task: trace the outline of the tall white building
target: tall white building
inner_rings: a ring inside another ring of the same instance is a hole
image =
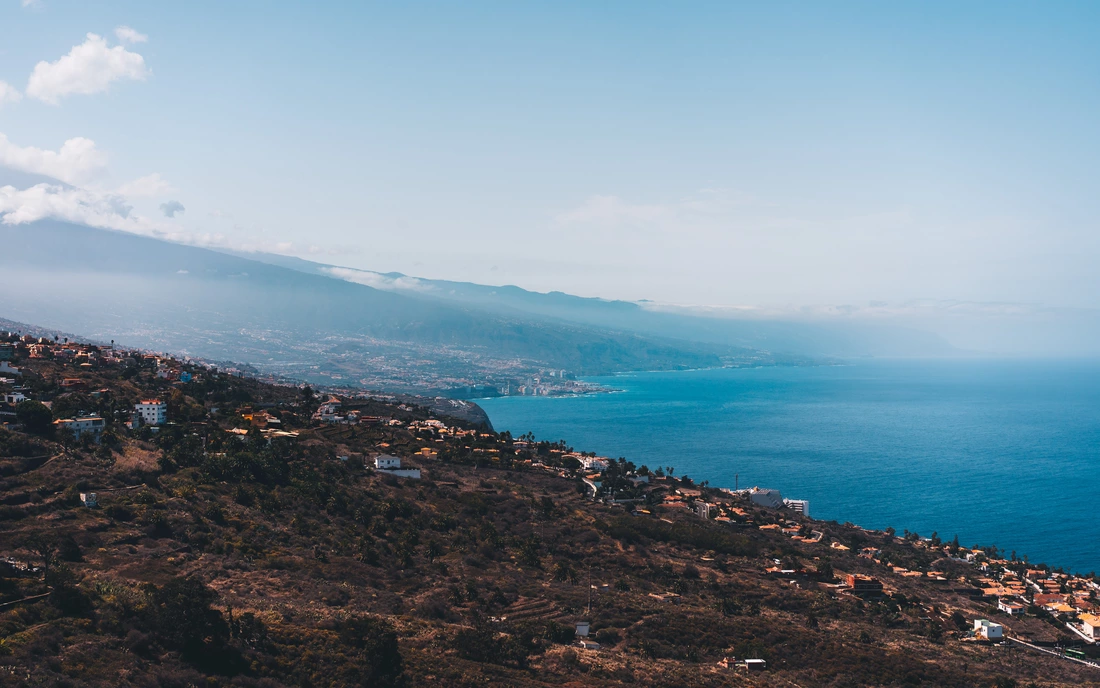
[[[135,418],[139,418],[143,425],[159,426],[167,422],[167,406],[165,402],[158,400],[143,400],[134,406],[135,414]]]
[[[807,517],[810,517],[809,504],[809,500],[789,499],[784,499],[783,501],[786,507]]]

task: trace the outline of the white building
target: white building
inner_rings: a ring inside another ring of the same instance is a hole
[[[7,361],[0,361],[0,373],[3,373],[15,375],[22,375],[19,368],[13,366]]]
[[[788,499],[784,499],[783,502],[786,507],[804,516],[808,517],[810,516],[808,500]]]
[[[20,392],[15,391],[13,392],[8,392],[3,394],[3,401],[10,404],[17,404],[21,402],[26,400],[26,396]]]
[[[93,508],[97,506],[97,493],[80,493],[80,499],[82,504],[86,507]]]
[[[375,458],[375,469],[380,472],[397,477],[401,477],[417,479],[421,479],[421,473],[420,469],[408,468],[401,468],[401,459],[390,455],[381,455]]]
[[[590,623],[586,621],[579,621],[581,622],[576,622],[575,629],[576,636],[581,637],[588,637],[590,630]]]
[[[74,439],[78,440],[85,434],[91,433],[97,442],[105,427],[105,422],[103,418],[99,417],[80,417],[82,418],[59,420],[54,421],[54,425],[59,429],[67,429],[73,433]]]
[[[1012,600],[998,599],[998,609],[1001,611],[1010,615],[1022,615],[1026,609],[1026,606],[1020,603],[1011,601]]]
[[[976,619],[974,622],[974,630],[977,637],[988,640],[998,640],[1003,638],[1003,625],[983,619]]]
[[[782,507],[784,504],[781,494],[778,490],[754,487],[747,492],[752,503],[769,508],[777,509]]]
[[[145,425],[156,426],[162,425],[167,422],[167,406],[165,402],[158,400],[143,400],[134,406],[135,415],[135,419],[139,419],[141,424]]]
[[[400,469],[401,467],[401,459],[395,456],[382,454],[375,458],[375,469],[385,470]]]
[[[710,519],[712,515],[717,512],[718,504],[710,503],[703,501],[697,501],[695,504],[696,515],[701,518],[706,519]]]
[[[1081,614],[1079,618],[1081,625],[1081,629],[1083,633],[1094,641],[1100,640],[1100,616],[1089,614]]]
[[[609,460],[604,458],[596,457],[580,457],[580,461],[584,470],[602,472],[606,471],[609,465]]]

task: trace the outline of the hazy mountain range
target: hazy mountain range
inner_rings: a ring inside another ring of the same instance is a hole
[[[797,364],[862,355],[942,355],[953,351],[942,339],[919,331],[893,327],[718,318],[663,311],[647,304],[576,297],[558,292],[543,294],[516,288],[430,280],[356,270],[268,254],[235,254],[53,221],[4,228],[0,265],[6,278],[1,316],[136,346],[181,352],[197,357],[239,360],[269,371],[322,382],[421,392],[459,390],[474,394],[483,386],[520,385],[546,368],[581,375],[645,369],[656,370],[728,365]]]

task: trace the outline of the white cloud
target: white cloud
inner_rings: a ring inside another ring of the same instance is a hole
[[[85,181],[102,173],[105,169],[107,156],[97,149],[94,141],[81,137],[72,138],[66,141],[58,151],[46,150],[33,147],[21,147],[10,142],[4,134],[0,134],[0,165],[19,171],[44,175],[67,183],[74,184]]]
[[[48,218],[58,219],[95,227],[136,231],[144,229],[141,218],[132,216],[130,207],[122,196],[114,194],[48,184],[40,184],[21,190],[11,186],[0,187],[0,223],[7,225],[25,224]]]
[[[161,211],[166,217],[173,218],[178,214],[183,214],[185,211],[185,206],[178,201],[172,200],[159,205]]]
[[[121,46],[108,47],[106,39],[89,32],[84,43],[73,47],[69,53],[52,63],[44,61],[38,63],[31,74],[26,91],[27,96],[55,105],[61,97],[73,94],[92,94],[106,91],[111,83],[120,79],[143,80],[150,74],[141,55],[127,50]]]
[[[40,3],[39,0],[21,0],[21,6],[25,8],[39,6]]]
[[[148,36],[140,33],[128,26],[120,26],[115,29],[115,35],[121,42],[130,44],[137,43],[144,43],[148,41]]]
[[[128,198],[155,198],[174,191],[173,187],[157,173],[153,173],[123,184],[118,188],[117,193]]]
[[[414,277],[404,276],[392,276],[374,272],[338,267],[330,267],[322,269],[326,273],[343,280],[387,291],[416,291],[421,292],[433,290],[432,285]]]
[[[21,92],[6,82],[0,80],[0,107],[2,107],[6,104],[19,102],[22,98]]]

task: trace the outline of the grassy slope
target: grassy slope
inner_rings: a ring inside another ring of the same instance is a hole
[[[1000,676],[1043,685],[1085,685],[1100,672],[1041,655],[1012,653],[957,640],[952,615],[995,617],[990,607],[951,591],[962,586],[895,577],[865,558],[749,526],[728,527],[677,512],[642,518],[582,499],[572,481],[530,470],[484,465],[489,454],[471,450],[497,448],[508,465],[508,447],[494,436],[456,442],[449,454],[457,463],[421,462],[428,479],[418,482],[376,476],[356,461],[382,444],[402,455],[434,441],[401,428],[307,429],[309,407],[295,390],[224,378],[210,385],[189,385],[172,397],[176,416],[196,419],[153,442],[124,437],[114,449],[70,449],[8,433],[0,444],[10,453],[52,453],[59,457],[31,471],[22,459],[3,459],[0,555],[41,565],[35,539],[61,546],[51,596],[0,608],[0,683],[16,685],[386,685],[395,655],[387,627],[393,629],[404,670],[392,683],[415,685],[878,685],[992,685]],[[224,414],[207,421],[204,407],[247,403],[274,403],[287,425],[304,430],[298,442],[273,452],[259,440],[242,442],[221,432],[235,420]],[[842,525],[807,522],[853,549],[875,543],[912,568],[953,566],[926,550]],[[873,572],[898,594],[881,604],[840,595],[812,574],[826,559],[838,572]],[[144,372],[123,381],[114,370],[88,373],[91,388],[107,386],[117,405],[172,388]],[[579,651],[547,638],[547,629],[588,618],[606,647],[598,652]],[[2,602],[46,592],[40,574],[9,572],[0,578]],[[767,657],[770,671],[753,677],[715,667],[726,654]],[[196,622],[187,603],[201,594],[177,586],[189,575],[218,594]],[[31,384],[51,395],[51,379],[75,374],[52,363],[35,363]],[[782,580],[763,573],[773,557],[809,572]],[[1009,623],[1016,632],[1056,633],[1036,619]],[[75,496],[88,488],[100,493],[100,509],[82,509]],[[365,410],[409,420],[427,415],[375,405]],[[682,605],[669,605],[648,595],[671,589],[683,594]],[[197,639],[178,635],[190,618],[201,630]],[[776,513],[749,511],[757,525],[776,520]],[[348,465],[333,457],[350,452]],[[591,581],[597,587],[587,612]]]

